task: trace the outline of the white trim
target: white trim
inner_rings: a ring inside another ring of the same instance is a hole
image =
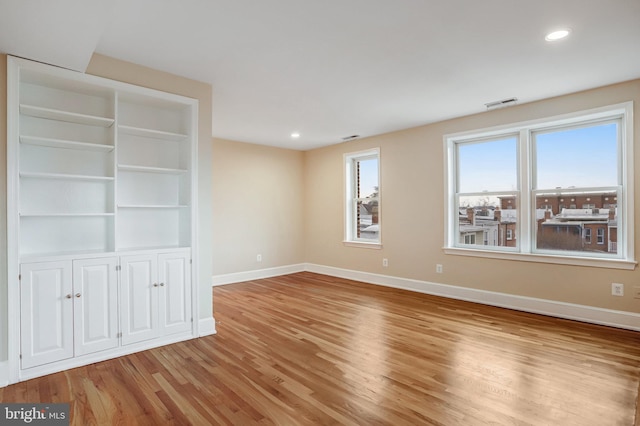
[[[8,361],[3,361],[1,362],[0,363],[0,388],[5,387],[9,385],[9,365]]]
[[[271,272],[267,277],[277,276],[272,272],[283,271],[282,275],[305,271],[377,285],[396,288],[454,299],[566,319],[636,331],[640,331],[640,313],[621,311],[516,295],[463,287],[365,272],[308,263],[261,270]],[[257,276],[257,270],[246,273],[230,274],[219,276],[225,278],[224,284],[230,284],[234,282],[246,281],[246,274],[251,274]],[[238,277],[238,281],[231,281],[234,276]],[[215,277],[214,281],[222,281]]]
[[[174,335],[170,335],[157,339],[153,339],[127,345],[120,346],[112,350],[99,351],[91,354],[71,358],[60,361],[20,370],[19,375],[19,380],[11,381],[14,383],[62,371],[116,358],[135,353],[152,349],[159,347],[193,339],[194,337],[192,333],[182,333]]]
[[[377,240],[370,242],[355,237],[355,220],[356,215],[355,210],[355,199],[354,194],[356,191],[353,166],[354,160],[361,160],[371,158],[377,159],[378,173],[378,224],[382,224],[381,199],[381,149],[378,147],[365,150],[343,154],[344,181],[343,182],[344,193],[343,193],[345,205],[344,206],[344,242],[355,243],[382,244],[382,227],[379,227],[379,231]]]
[[[343,245],[349,247],[353,247],[371,249],[382,249],[382,244],[378,242],[353,241],[343,241]]]
[[[293,265],[289,265],[263,269],[258,270],[246,271],[234,273],[215,275],[212,278],[212,286],[216,286],[241,282],[254,280],[289,274],[305,271],[305,264],[295,264]]]
[[[597,257],[575,256],[576,257],[532,253],[510,252],[503,250],[476,249],[453,247],[443,247],[443,253],[451,255],[457,255],[486,258],[512,260],[519,261],[554,264],[582,266],[615,269],[634,270],[638,262],[621,259],[613,259]]]
[[[541,261],[539,256],[547,257],[545,262],[564,264],[629,269],[635,268],[634,245],[634,219],[633,118],[633,100],[612,105],[532,120],[481,129],[443,135],[444,150],[445,230],[445,252],[451,254],[463,254],[468,255],[471,250],[478,250],[478,257],[487,257],[517,259],[528,261]],[[608,253],[601,256],[607,261],[601,261],[600,257],[584,255],[580,252],[562,256],[546,256],[546,252],[535,248],[536,223],[534,214],[535,194],[541,190],[533,188],[532,182],[535,165],[534,149],[532,136],[534,132],[569,126],[580,126],[604,120],[620,120],[619,158],[618,163],[619,180],[618,184],[622,199],[618,210],[620,229],[618,236],[618,252],[615,257]],[[520,194],[516,235],[518,253],[501,246],[491,251],[484,248],[467,247],[459,243],[456,200],[458,195],[456,184],[459,172],[456,165],[457,145],[463,143],[482,141],[489,139],[508,136],[519,131],[518,152],[518,190]]]
[[[217,334],[215,318],[213,317],[207,317],[209,318],[198,319],[198,337],[203,337]]]
[[[311,272],[373,284],[396,288],[493,306],[584,322],[636,331],[640,331],[640,314],[548,300],[476,289],[383,275],[332,267],[313,264],[307,264],[305,270]]]

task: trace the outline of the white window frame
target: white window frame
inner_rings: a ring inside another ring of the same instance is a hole
[[[599,245],[604,245],[605,243],[605,232],[604,228],[597,228],[596,231],[596,243]]]
[[[513,240],[513,230],[511,229],[506,229],[506,240],[510,241]]]
[[[587,244],[591,244],[592,242],[592,229],[590,228],[585,228],[584,233],[584,237],[585,241]]]
[[[366,150],[344,154],[344,178],[345,186],[344,209],[345,213],[344,226],[344,239],[343,244],[346,246],[376,249],[382,249],[382,220],[381,197],[382,190],[381,186],[381,166],[380,147]],[[377,240],[358,238],[356,230],[356,212],[358,199],[355,196],[357,190],[356,171],[354,166],[357,161],[365,160],[371,158],[377,158],[378,162],[378,219],[379,231]]]
[[[560,264],[604,267],[609,268],[633,270],[636,264],[634,252],[634,217],[633,110],[633,101],[541,119],[473,131],[444,135],[445,189],[444,215],[445,219],[445,237],[444,252],[450,254]],[[573,253],[541,251],[534,248],[536,223],[535,218],[535,196],[537,192],[532,185],[534,161],[532,133],[539,130],[583,124],[608,119],[620,120],[620,161],[618,165],[619,181],[619,189],[622,201],[618,206],[619,225],[618,232],[618,252],[615,257],[609,254],[587,253]],[[493,138],[502,138],[514,133],[518,134],[518,153],[517,224],[514,236],[519,243],[516,247],[466,246],[457,242],[458,224],[458,208],[456,201],[457,160],[456,156],[457,144]]]

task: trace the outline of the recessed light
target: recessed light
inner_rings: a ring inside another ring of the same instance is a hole
[[[555,41],[566,38],[570,33],[570,29],[561,29],[563,30],[559,30],[548,33],[545,37],[546,42],[547,41]]]
[[[291,138],[296,139],[300,137],[301,136],[300,133],[296,132],[292,132],[294,133],[291,133]]]

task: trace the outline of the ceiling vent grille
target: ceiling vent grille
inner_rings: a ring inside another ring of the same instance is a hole
[[[347,141],[359,138],[361,136],[359,135],[350,135],[352,136],[343,137],[342,139],[343,141]]]
[[[490,110],[497,109],[509,106],[512,106],[517,104],[518,99],[514,97],[515,98],[510,98],[502,100],[492,102],[484,104],[486,105],[487,110]]]

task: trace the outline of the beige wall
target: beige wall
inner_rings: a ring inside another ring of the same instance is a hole
[[[221,275],[295,264],[304,262],[303,223],[303,199],[304,189],[303,152],[224,140],[213,139],[213,211],[212,222],[214,239],[213,256],[213,275]],[[262,262],[256,262],[257,253],[262,255]]]
[[[640,300],[632,298],[632,287],[640,285],[640,272],[598,268],[546,264],[445,255],[442,249],[444,242],[444,192],[443,135],[453,133],[530,120],[633,100],[635,121],[635,164],[640,166],[640,110],[640,80],[466,117],[305,152],[305,226],[306,262],[322,265],[425,281],[631,312],[640,312]],[[381,148],[381,222],[383,250],[376,250],[348,247],[343,246],[343,154],[374,147]],[[611,297],[611,282],[625,283],[625,297]],[[640,172],[635,173],[635,198],[640,201]],[[640,230],[640,208],[636,209],[635,228]],[[437,262],[444,266],[444,274],[434,273]],[[389,267],[383,269],[381,259],[389,258]],[[640,251],[640,241],[636,238],[636,251]]]

